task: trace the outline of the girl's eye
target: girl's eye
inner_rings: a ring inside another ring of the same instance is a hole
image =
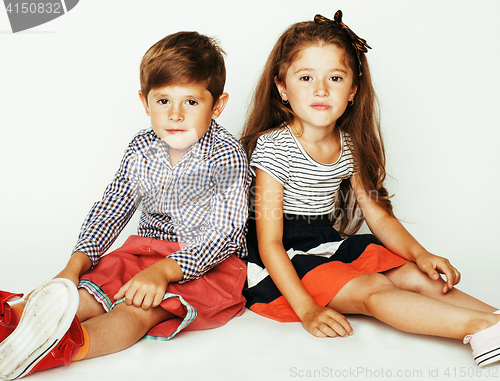
[[[336,76],[332,76],[331,79],[332,81],[337,82],[341,81],[342,79],[342,77],[335,75]]]
[[[194,106],[194,105],[198,104],[198,102],[194,100],[188,100],[187,102],[190,106]]]
[[[156,102],[162,105],[164,105],[168,103],[168,100],[166,99],[160,99]]]
[[[313,79],[309,76],[306,75],[299,78],[301,79],[299,80],[304,81],[309,81]]]

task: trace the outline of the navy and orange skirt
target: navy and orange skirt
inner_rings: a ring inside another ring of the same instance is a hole
[[[305,216],[284,214],[283,245],[298,275],[306,289],[318,305],[326,306],[342,288],[346,284],[351,280],[361,275],[371,273],[379,273],[404,265],[408,261],[386,249],[372,234],[356,235],[343,240],[340,235],[332,226],[329,215],[319,216]],[[259,256],[257,242],[255,220],[249,219],[248,246],[248,254],[247,273],[248,289],[246,293],[248,308],[261,315],[282,322],[300,322],[299,318],[273,282]]]

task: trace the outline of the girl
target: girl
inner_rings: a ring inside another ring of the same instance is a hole
[[[354,331],[343,314],[366,314],[404,331],[461,339],[471,343],[474,358],[480,367],[500,360],[500,315],[494,313],[496,309],[454,288],[460,279],[460,273],[444,258],[429,253],[410,235],[394,216],[388,192],[385,188],[385,154],[375,107],[375,95],[365,54],[370,47],[341,21],[342,14],[339,10],[332,21],[318,15],[313,21],[294,24],[280,37],[272,51],[256,89],[241,141],[247,152],[254,177],[253,214],[249,228],[248,307],[259,314],[283,322],[301,321],[307,331],[317,337],[349,336]],[[364,219],[374,235],[354,235]]]

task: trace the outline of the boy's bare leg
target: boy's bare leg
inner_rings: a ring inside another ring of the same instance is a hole
[[[455,288],[443,294],[442,289],[445,283],[442,279],[437,280],[433,280],[426,274],[419,270],[415,263],[410,262],[398,268],[390,270],[384,273],[394,284],[397,287],[404,290],[415,292],[428,297],[457,306],[473,310],[492,313],[498,309],[483,302]]]
[[[99,315],[105,313],[103,306],[85,289],[81,288],[79,290],[79,306],[77,312],[77,316],[80,322],[83,322],[91,318]],[[27,302],[23,300],[17,304],[24,308]]]
[[[163,321],[167,320],[176,316],[160,307],[152,308],[145,310],[139,307],[129,306],[124,303],[120,303],[110,312],[106,314],[103,306],[85,289],[79,288],[79,305],[77,313],[77,317],[89,334],[89,350],[85,358],[91,358],[113,353],[120,351],[129,347],[135,343],[140,339],[154,326]],[[23,307],[27,302],[22,302]]]
[[[159,323],[172,318],[176,316],[160,307],[152,307],[146,310],[139,307],[129,306],[125,303],[121,303],[108,313],[97,316],[86,321],[82,324],[88,332],[90,344],[89,351],[85,358],[92,358],[118,352],[131,346],[144,336],[150,329]]]
[[[174,317],[174,315],[166,311],[160,307],[152,308],[145,310],[139,307],[129,306],[122,302],[107,314],[102,305],[85,289],[79,289],[80,301],[79,307],[77,315],[80,321],[87,331],[89,336],[89,351],[85,358],[91,358],[113,353],[120,351],[129,347],[135,343],[145,335],[152,327],[161,322]]]
[[[79,292],[79,306],[77,312],[77,316],[80,322],[82,323],[89,319],[105,313],[106,312],[103,306],[96,300],[94,296],[89,293],[86,289],[80,287]]]
[[[362,314],[372,316],[394,327],[407,332],[452,338],[462,339],[468,334],[473,334],[497,323],[500,319],[500,315],[467,309],[437,300],[414,292],[403,290],[397,287],[384,274],[366,274],[353,279],[344,286],[327,306],[343,314]]]

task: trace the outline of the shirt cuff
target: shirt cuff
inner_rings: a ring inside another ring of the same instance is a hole
[[[94,244],[90,243],[78,243],[73,250],[72,254],[73,254],[77,252],[82,252],[86,255],[88,256],[91,261],[92,265],[91,264],[91,269],[95,267],[99,261],[100,257],[101,257],[100,250]]]

